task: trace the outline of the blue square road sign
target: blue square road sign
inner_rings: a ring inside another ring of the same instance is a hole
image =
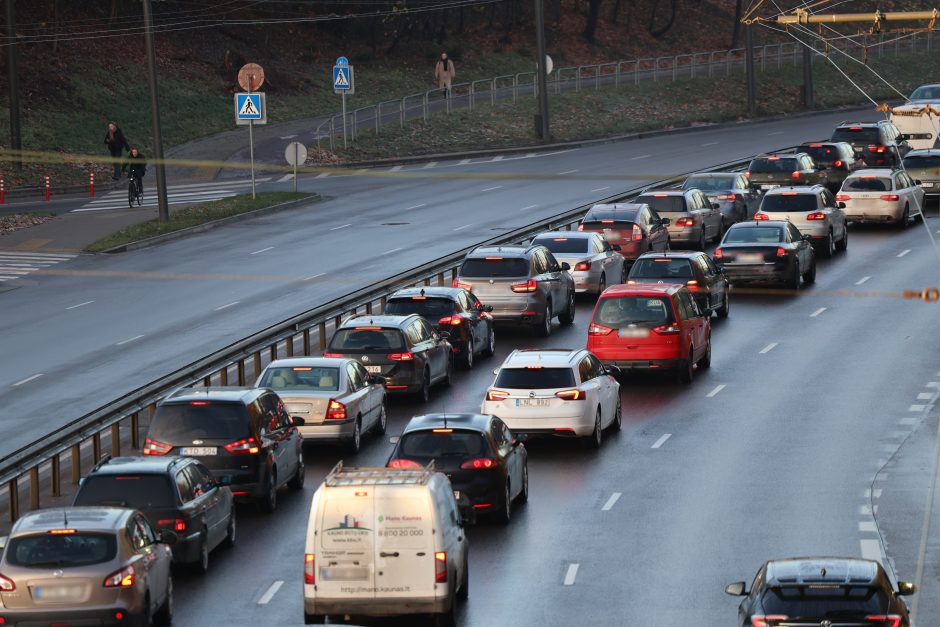
[[[263,110],[262,97],[260,93],[240,93],[236,95],[236,120],[259,120],[263,119]]]

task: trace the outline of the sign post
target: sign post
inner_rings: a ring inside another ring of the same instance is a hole
[[[254,93],[256,89],[260,89],[264,82],[264,72],[261,66],[252,62],[243,66],[238,73],[238,83],[246,93],[235,95],[236,117],[236,124],[247,124],[249,128],[252,198],[256,198],[253,141],[253,127],[256,122],[262,124],[266,123],[265,93],[261,92]]]
[[[288,164],[293,166],[293,191],[297,192],[297,166],[305,163],[308,155],[306,147],[301,142],[292,142],[287,147],[285,151],[285,158]]]
[[[347,57],[339,56],[333,67],[333,84],[335,92],[341,94],[342,98],[343,135],[344,149],[347,145],[346,96],[354,94],[355,90],[354,83],[354,69],[349,63]]]

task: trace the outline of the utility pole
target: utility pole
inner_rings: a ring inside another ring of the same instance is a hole
[[[152,128],[154,147],[155,173],[156,177],[158,201],[158,219],[164,222],[169,220],[169,214],[165,171],[160,120],[155,53],[153,35],[153,25],[151,7],[151,0],[142,0],[145,29],[145,44],[147,49],[148,69],[148,78],[151,100]]]
[[[14,0],[5,0],[7,35],[8,39],[7,54],[7,63],[9,87],[10,127],[10,145],[14,155],[11,165],[14,171],[19,171],[23,168],[19,152],[22,148],[20,121],[18,75],[17,58],[17,48],[15,26],[15,13]]]
[[[535,4],[536,37],[537,47],[537,81],[536,85],[539,111],[535,118],[536,127],[543,142],[547,142],[551,140],[548,100],[546,66],[546,52],[544,26],[544,15],[543,0],[534,0]]]
[[[815,108],[815,104],[813,80],[813,56],[816,50],[810,45],[804,42],[803,47],[803,104],[806,109],[811,109]]]
[[[748,115],[754,118],[757,114],[756,80],[754,62],[754,52],[753,29],[752,24],[745,24],[745,31],[746,63],[746,86]]]

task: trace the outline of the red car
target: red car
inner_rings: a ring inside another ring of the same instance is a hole
[[[623,370],[670,369],[676,371],[679,381],[691,382],[695,364],[701,369],[709,368],[711,360],[711,330],[709,317],[699,309],[692,294],[685,286],[670,284],[612,286],[602,293],[595,306],[588,332],[587,348],[606,365],[613,365]]]
[[[578,227],[579,231],[600,233],[611,246],[620,246],[618,251],[624,258],[625,264],[628,268],[640,255],[647,252],[669,250],[670,246],[668,227],[670,220],[661,218],[647,203],[634,203],[632,204],[596,204],[589,210]]]

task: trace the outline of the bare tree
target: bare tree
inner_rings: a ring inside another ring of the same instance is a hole
[[[662,26],[657,26],[656,23],[660,0],[654,0],[650,14],[650,18],[647,29],[650,34],[657,39],[670,30],[675,21],[676,15],[676,4],[677,0],[670,0],[669,7],[669,15],[666,23]]]
[[[732,49],[736,48],[740,33],[741,20],[743,11],[743,0],[736,0],[735,12],[734,16],[732,37],[730,47]]]
[[[599,18],[601,5],[603,0],[589,0],[587,20],[586,22],[585,29],[582,34],[583,38],[590,43],[595,43],[596,29]]]

